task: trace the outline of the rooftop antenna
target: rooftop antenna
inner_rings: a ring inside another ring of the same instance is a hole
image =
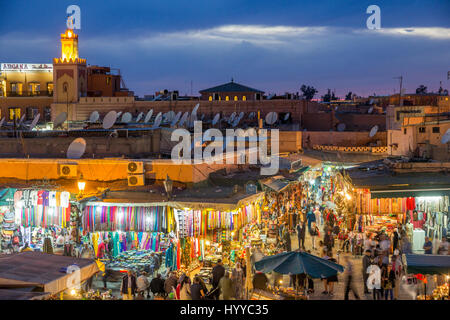
[[[284,117],[284,121],[287,121],[288,120],[290,116],[290,112],[288,112]]]
[[[102,127],[105,129],[109,129],[114,125],[116,121],[118,116],[117,115],[116,111],[111,111],[107,113],[103,120]]]
[[[394,77],[394,79],[399,79],[400,81],[400,85],[399,100],[399,106],[403,106],[402,95],[402,85],[403,77],[402,75],[398,77]]]
[[[85,139],[81,138],[77,138],[70,144],[67,150],[67,158],[72,159],[80,159],[85,152],[86,148],[86,143]]]

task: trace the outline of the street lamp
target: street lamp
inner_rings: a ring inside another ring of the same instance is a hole
[[[86,183],[83,178],[83,175],[81,174],[80,178],[77,184],[78,184],[79,194],[82,195],[85,189]]]
[[[166,175],[166,178],[164,182],[163,181],[165,189],[165,190],[167,194],[169,200],[171,197],[173,186],[173,181],[168,177],[170,176]]]

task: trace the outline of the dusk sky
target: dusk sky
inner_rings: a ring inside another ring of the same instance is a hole
[[[191,80],[194,94],[203,89],[227,82],[232,78],[237,82],[271,93],[297,92],[302,84],[314,85],[319,91],[322,96],[327,88],[334,89],[339,97],[350,91],[360,95],[376,94],[384,95],[398,92],[398,81],[392,78],[403,74],[405,91],[412,92],[422,83],[432,91],[437,91],[441,80],[444,88],[450,88],[447,72],[450,68],[450,0],[367,1],[363,0],[296,1],[276,0],[245,1],[239,0],[177,1],[113,1],[68,1],[0,0],[0,62],[29,63],[51,63],[53,57],[60,57],[59,35],[66,29],[66,8],[73,3],[81,7],[81,30],[75,30],[79,35],[79,54],[89,64],[120,68],[127,87],[139,95],[151,94],[160,89],[179,90],[181,94],[191,94]],[[377,4],[381,9],[381,30],[370,30],[366,28],[367,6]]]

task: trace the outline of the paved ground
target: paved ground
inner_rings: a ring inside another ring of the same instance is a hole
[[[334,294],[333,296],[321,294],[324,290],[323,284],[320,279],[314,280],[314,284],[315,292],[309,296],[309,300],[343,300],[344,298],[345,282],[344,275],[342,274],[338,275],[338,281],[334,286]],[[372,294],[364,295],[364,291],[362,273],[362,256],[352,256],[351,260],[354,264],[355,275],[354,276],[354,280],[357,291],[361,299],[366,300],[372,300]],[[399,295],[399,300],[411,300],[415,298],[414,288],[402,284],[400,288]],[[120,282],[108,282],[108,289],[112,289],[114,296],[119,297]],[[99,277],[94,279],[93,286],[95,290],[99,289],[103,293],[103,283],[101,277]],[[291,235],[292,249],[294,250],[298,249],[298,243],[296,234]],[[305,245],[307,251],[312,249],[311,237],[307,234]],[[289,276],[283,276],[283,286],[289,286]],[[334,251],[334,258],[338,260],[341,264],[344,264],[342,256],[338,257]],[[317,250],[311,252],[316,255],[319,255],[319,251]],[[273,279],[271,275],[268,276],[272,284],[273,283]],[[350,299],[354,299],[353,293],[350,293]],[[316,239],[317,247],[319,241]]]

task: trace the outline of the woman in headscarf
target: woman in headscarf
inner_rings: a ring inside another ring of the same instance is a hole
[[[231,277],[235,290],[235,296],[236,300],[240,300],[243,299],[244,277],[244,271],[241,267],[241,266],[240,262],[237,262],[234,269],[233,268]]]

